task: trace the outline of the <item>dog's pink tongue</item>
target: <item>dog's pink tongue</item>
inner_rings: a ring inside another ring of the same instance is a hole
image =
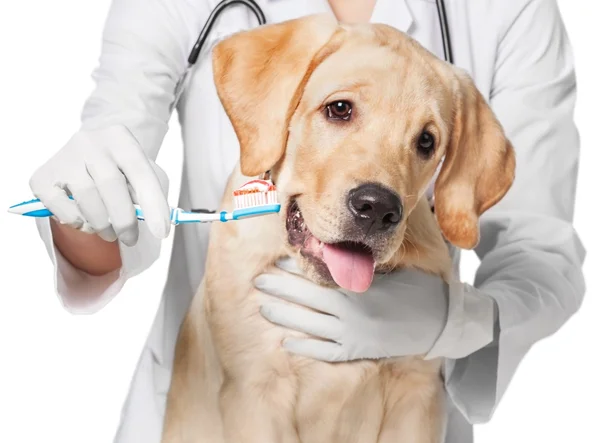
[[[332,245],[324,244],[323,251],[323,259],[329,270],[335,282],[342,288],[355,292],[365,292],[370,286],[373,280],[375,264],[372,254],[365,252],[349,250]]]

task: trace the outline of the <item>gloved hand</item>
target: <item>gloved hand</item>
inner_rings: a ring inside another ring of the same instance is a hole
[[[328,362],[362,359],[423,355],[427,358],[440,357],[459,358],[464,357],[488,344],[493,339],[494,321],[494,303],[491,298],[466,291],[461,283],[447,285],[441,278],[416,270],[404,270],[384,275],[377,275],[368,291],[358,294],[339,289],[324,288],[302,277],[301,271],[292,259],[287,258],[279,261],[276,265],[289,273],[283,275],[263,274],[256,278],[255,287],[265,293],[302,306],[291,305],[274,300],[263,303],[259,311],[268,320],[281,326],[306,333],[316,338],[288,338],[282,346],[293,353]]]
[[[129,130],[123,126],[113,126],[107,128],[77,132],[68,143],[34,173],[30,180],[30,187],[33,193],[53,214],[58,221],[89,233],[96,233],[106,241],[118,240],[131,247],[138,241],[138,222],[133,204],[138,203],[143,210],[145,220],[151,233],[160,239],[167,238],[170,228],[170,210],[166,198],[168,191],[168,177],[145,153]],[[68,198],[70,193],[74,200]]]

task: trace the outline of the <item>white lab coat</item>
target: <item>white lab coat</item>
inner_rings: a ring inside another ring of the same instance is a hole
[[[557,330],[579,308],[585,289],[581,268],[585,252],[572,225],[579,147],[578,134],[573,121],[575,82],[571,51],[555,0],[445,0],[456,64],[469,72],[499,118],[517,151],[517,179],[507,197],[481,219],[481,241],[476,251],[482,260],[475,282],[476,289],[494,298],[498,304],[499,330],[492,344],[466,358],[446,364],[446,385],[451,408],[447,443],[467,443],[472,440],[472,424],[489,420],[523,356],[533,344]],[[186,66],[187,55],[216,0],[114,0],[105,28],[100,66],[95,73],[97,87],[83,109],[83,126],[95,127],[117,122],[127,126],[154,160],[167,130],[175,87]],[[175,341],[180,323],[203,274],[209,225],[177,226],[168,278],[160,307],[134,377],[116,438],[117,443],[159,443]],[[218,208],[225,181],[239,155],[236,137],[216,95],[208,49],[204,51],[177,108],[181,122],[185,159],[179,207]],[[132,248],[121,245],[123,268],[109,276],[93,277],[71,267],[54,248],[47,220],[37,220],[38,228],[56,268],[56,289],[66,308],[73,312],[95,312],[117,295],[126,280],[148,268],[158,257],[161,243],[150,235],[142,221],[139,242]],[[439,56],[443,57],[438,17],[433,0],[378,0],[372,19],[406,31]],[[330,10],[326,0],[258,0],[270,23]],[[210,35],[207,47],[228,34],[257,25],[250,11],[238,5],[224,13]]]

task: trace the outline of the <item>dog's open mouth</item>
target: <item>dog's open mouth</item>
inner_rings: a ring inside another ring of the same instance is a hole
[[[288,207],[286,226],[289,244],[299,248],[301,254],[312,261],[324,279],[332,279],[339,287],[355,292],[365,292],[371,284],[374,276],[375,264],[373,252],[366,244],[352,241],[345,241],[333,243],[324,243],[313,235],[306,225],[298,204],[294,200]]]

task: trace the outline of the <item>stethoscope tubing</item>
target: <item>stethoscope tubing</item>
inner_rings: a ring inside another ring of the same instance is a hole
[[[183,91],[188,75],[192,68],[198,60],[202,49],[217,19],[224,10],[230,6],[238,4],[247,6],[254,14],[260,26],[266,24],[266,18],[260,6],[253,0],[221,0],[211,12],[202,29],[188,57],[188,66],[176,88],[175,97],[172,108],[176,106]],[[454,63],[450,35],[444,1],[442,0],[436,0],[436,4],[442,39],[444,55],[445,60],[452,64]]]
[[[203,28],[200,33],[198,38],[188,57],[188,63],[190,67],[196,63],[203,46],[216,20],[223,11],[228,7],[237,4],[242,4],[248,7],[255,15],[260,25],[266,24],[266,19],[262,9],[258,6],[254,0],[222,0],[211,12]]]
[[[438,15],[442,38],[443,47],[445,60],[452,64],[454,63],[452,50],[451,41],[445,8],[444,0],[436,0],[436,4]]]
[[[190,53],[188,59],[189,67],[196,63],[202,48],[216,20],[223,11],[228,7],[237,4],[242,4],[248,7],[254,14],[259,24],[262,25],[266,24],[266,19],[263,11],[254,0],[221,0],[211,12]],[[453,63],[453,55],[445,5],[444,0],[436,0],[436,5],[442,38],[443,48],[445,60],[450,63]]]

